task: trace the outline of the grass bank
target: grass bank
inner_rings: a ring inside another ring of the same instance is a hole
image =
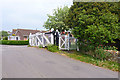
[[[74,51],[70,52],[63,51],[59,51],[58,53],[62,53],[67,56],[74,59],[87,63],[93,64],[93,65],[101,67],[112,70],[113,71],[119,71],[119,68],[120,64],[119,64],[116,62],[107,61],[103,60],[105,61],[98,59],[94,58],[91,56],[85,54],[81,52]]]

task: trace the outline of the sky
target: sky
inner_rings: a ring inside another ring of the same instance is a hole
[[[73,0],[2,0],[2,2],[0,4],[0,11],[3,13],[0,13],[0,27],[2,27],[2,30],[11,31],[13,30],[11,29],[18,29],[16,28],[23,29],[24,29],[45,30],[45,28],[43,26],[44,22],[46,21],[48,17],[47,18],[47,14],[51,14],[52,16],[53,10],[54,9],[56,9],[58,7],[68,6],[69,7],[73,4]]]

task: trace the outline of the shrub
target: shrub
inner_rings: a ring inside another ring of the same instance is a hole
[[[110,59],[111,55],[110,52],[105,51],[102,47],[97,47],[94,53],[94,57],[98,58],[102,60],[106,60]]]
[[[8,37],[3,37],[3,40],[8,40]]]
[[[113,47],[109,46],[105,46],[104,49],[107,50],[116,50],[117,49],[114,45]]]
[[[93,3],[86,2],[82,3],[84,2],[77,3],[79,2],[75,2],[74,1],[73,6],[70,7],[69,13],[66,19],[65,18],[65,23],[70,29],[71,27],[72,32],[75,38],[76,37],[80,43],[83,42],[85,43],[84,39],[85,40],[91,42],[91,44],[95,45],[108,43],[108,42],[112,43],[116,42],[113,40],[118,39],[119,39],[119,35],[120,33],[119,29],[120,29],[119,19],[118,15],[119,17],[118,8],[118,3],[110,3],[102,2],[98,3],[92,2]]]
[[[28,45],[29,43],[29,41],[21,41],[9,40],[0,40],[0,44],[9,45]]]
[[[95,46],[93,45],[82,43],[80,43],[80,47],[79,45],[80,50],[87,52],[90,51],[94,51],[95,50]]]
[[[53,45],[49,44],[48,46],[47,44],[47,49],[52,52],[56,52],[59,51],[58,46]]]

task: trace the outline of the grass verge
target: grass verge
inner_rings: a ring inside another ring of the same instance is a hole
[[[81,52],[73,51],[69,53],[69,52],[64,51],[60,51],[57,53],[62,53],[69,57],[83,62],[93,64],[93,65],[101,67],[112,70],[113,71],[119,71],[119,68],[120,64],[116,63],[118,62],[105,61],[98,59],[94,58],[91,56],[85,54]]]

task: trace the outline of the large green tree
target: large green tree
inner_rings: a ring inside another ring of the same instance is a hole
[[[8,35],[7,31],[0,31],[0,37],[7,37]]]
[[[110,42],[115,42],[112,40],[119,38],[120,34],[119,36],[120,25],[119,20],[120,22],[118,15],[119,14],[118,7],[119,7],[117,2],[74,2],[69,11],[69,13],[65,21],[66,25],[70,26],[68,27],[72,29],[73,29],[73,33],[75,37],[79,39],[79,42],[84,43],[95,45],[104,44]]]
[[[69,30],[68,26],[65,25],[64,20],[65,20],[67,15],[68,15],[69,8],[66,6],[62,7],[64,8],[60,7],[61,8],[54,9],[53,15],[49,15],[48,13],[48,18],[46,22],[45,21],[44,26],[45,28],[50,30],[53,29],[56,31],[57,30],[61,32],[65,30]]]

